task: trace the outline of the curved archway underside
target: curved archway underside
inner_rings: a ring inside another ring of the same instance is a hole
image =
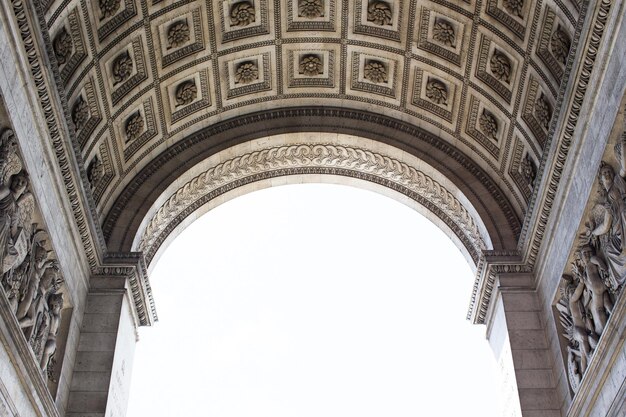
[[[113,0],[40,0],[42,18],[48,30],[45,36],[61,96],[67,100],[67,118],[84,163],[109,250],[128,250],[134,238],[122,230],[136,230],[149,208],[175,179],[200,161],[228,147],[265,136],[293,132],[337,132],[377,140],[411,153],[451,179],[484,219],[495,249],[514,249],[517,240],[556,106],[581,8],[579,0],[464,0],[460,1],[384,0]]]
[[[164,243],[175,237],[190,220],[198,217],[203,211],[220,204],[230,191],[244,192],[271,185],[274,179],[283,178],[278,184],[308,181],[324,182],[323,178],[331,176],[341,183],[359,186],[364,182],[372,183],[372,189],[386,188],[413,201],[412,205],[445,230],[466,256],[470,265],[477,265],[483,250],[492,249],[492,242],[486,227],[476,210],[455,185],[427,164],[410,155],[389,146],[381,146],[371,141],[359,137],[359,149],[342,144],[355,142],[353,137],[335,136],[334,144],[314,142],[302,135],[277,135],[230,148],[217,154],[181,175],[178,181],[167,189],[149,210],[137,232],[132,249],[144,253],[147,263],[151,264]],[[323,140],[329,135],[320,135]]]

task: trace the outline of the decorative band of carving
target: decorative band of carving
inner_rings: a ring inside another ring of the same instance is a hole
[[[449,190],[429,176],[409,165],[391,157],[363,149],[324,144],[301,144],[264,149],[242,155],[219,164],[198,175],[174,192],[154,214],[145,228],[137,249],[143,251],[149,263],[160,246],[172,230],[199,207],[218,195],[248,183],[275,176],[306,174],[325,174],[349,176],[374,182],[403,193],[419,203],[435,214],[451,228],[477,264],[481,251],[486,249],[485,240],[480,233],[477,220]]]

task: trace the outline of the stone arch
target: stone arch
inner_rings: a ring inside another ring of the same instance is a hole
[[[176,144],[155,158],[153,162],[137,173],[125,186],[124,190],[108,210],[103,225],[103,231],[110,252],[116,252],[145,249],[138,243],[148,218],[159,209],[155,204],[163,203],[176,191],[172,188],[180,185],[203,172],[199,167],[209,168],[230,159],[233,163],[283,152],[290,153],[295,159],[296,151],[281,149],[283,145],[304,145],[308,152],[334,152],[345,164],[349,163],[349,155],[363,155],[369,151],[371,160],[361,162],[386,161],[380,168],[389,170],[389,175],[403,176],[403,170],[420,176],[422,166],[437,177],[436,184],[448,184],[442,189],[470,214],[471,221],[481,229],[480,238],[469,238],[462,233],[450,232],[462,245],[475,268],[484,249],[510,250],[516,247],[520,229],[520,209],[510,201],[495,181],[465,155],[436,137],[416,127],[385,116],[342,109],[311,108],[268,111],[242,117],[213,126]],[[411,194],[410,188],[390,180],[381,174],[350,169],[339,170],[333,166],[303,166],[297,166],[298,172],[277,173],[270,167],[243,181],[249,183],[272,176],[326,174],[357,178],[392,188],[407,196]],[[415,200],[421,205],[432,206],[429,211],[452,231],[467,229],[461,222],[451,221],[449,215],[436,215],[437,211],[446,212],[441,204],[420,200],[415,193]],[[149,262],[157,249],[149,247],[146,253]],[[261,144],[271,143],[276,144],[266,149]],[[484,242],[476,245],[468,242],[479,240]],[[225,190],[211,190],[221,195]],[[163,227],[176,228],[175,224]]]
[[[494,234],[496,229],[491,217],[484,218],[473,202],[455,182],[431,165],[412,154],[390,145],[364,138],[343,134],[324,132],[294,134],[276,134],[238,144],[215,153],[188,169],[167,185],[156,199],[150,200],[150,207],[142,209],[140,222],[126,233],[134,238],[129,250],[143,252],[148,266],[156,259],[161,250],[193,220],[217,205],[242,193],[278,184],[305,182],[334,182],[373,189],[412,207],[423,214],[441,228],[459,248],[475,272],[484,250],[492,250],[503,241],[502,234]]]

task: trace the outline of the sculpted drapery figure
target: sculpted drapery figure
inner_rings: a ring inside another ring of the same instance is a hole
[[[560,321],[565,331],[564,335],[568,342],[568,376],[573,390],[576,391],[579,385],[583,375],[587,368],[589,360],[598,341],[595,333],[590,330],[592,326],[588,319],[588,317],[585,307],[585,285],[583,281],[567,275],[563,277],[561,284],[561,298],[556,306],[560,314]]]
[[[592,354],[605,330],[614,306],[614,301],[623,289],[626,277],[626,134],[614,148],[620,174],[609,164],[603,161],[598,171],[599,197],[593,204],[580,236],[575,258],[571,265],[572,276],[564,275],[561,287],[561,297],[556,305],[567,342],[567,355],[566,362],[570,384],[573,390],[577,391],[587,367]]]
[[[605,259],[609,273],[609,285],[614,292],[626,282],[626,206],[624,202],[626,195],[626,182],[621,175],[616,175],[614,169],[609,164],[602,162],[599,173],[599,181],[601,186],[599,203],[593,208],[593,218],[589,227],[583,234],[585,239],[597,239],[601,253]]]
[[[52,252],[46,248],[48,238],[47,233],[34,222],[36,206],[34,197],[29,191],[29,181],[20,156],[16,140],[11,130],[5,130],[0,137],[0,275],[5,296],[44,374],[49,366],[55,353],[57,344],[56,340],[60,325],[63,296],[58,291],[63,283],[57,261],[51,257]]]

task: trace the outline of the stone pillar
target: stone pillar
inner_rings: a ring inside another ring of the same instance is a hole
[[[129,292],[127,278],[118,276],[99,276],[91,279],[91,286],[84,315],[70,392],[66,417],[123,417],[126,412],[132,365],[136,340],[136,321],[133,315],[132,302]]]
[[[561,400],[556,386],[551,355],[537,292],[531,288],[533,275],[526,274],[510,273],[498,275],[493,301],[493,309],[490,314],[488,338],[500,363],[505,363],[503,356],[510,350],[521,411],[523,417],[561,417]]]

